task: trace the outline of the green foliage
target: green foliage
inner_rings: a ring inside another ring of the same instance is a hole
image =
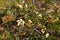
[[[0,40],[60,40],[60,6],[57,0],[56,2],[52,0],[0,0]]]

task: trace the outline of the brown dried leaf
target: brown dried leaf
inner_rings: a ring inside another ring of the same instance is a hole
[[[5,23],[9,22],[14,21],[14,17],[11,15],[7,15],[3,17],[2,18],[3,23]]]

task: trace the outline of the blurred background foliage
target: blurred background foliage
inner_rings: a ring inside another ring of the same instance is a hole
[[[60,0],[0,0],[0,40],[60,40]]]

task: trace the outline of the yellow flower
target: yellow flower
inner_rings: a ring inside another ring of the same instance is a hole
[[[42,14],[39,14],[38,17],[42,17]]]
[[[49,13],[54,12],[54,10],[52,9],[50,9],[45,12]]]
[[[42,31],[40,32],[45,33],[45,30],[43,29],[40,30]]]
[[[26,9],[28,6],[26,3],[25,5]]]
[[[19,23],[17,25],[19,26],[20,25],[24,26],[25,22],[21,19],[16,21]]]
[[[55,22],[59,20],[58,16],[53,22]]]
[[[55,3],[54,2],[54,7],[59,8],[59,6]]]
[[[35,13],[38,14],[38,12]]]
[[[33,25],[31,20],[28,20],[27,24],[25,24],[29,27],[31,27]]]
[[[45,37],[46,36],[47,39],[49,37],[49,33],[46,33]]]
[[[21,8],[23,8],[23,5],[19,4],[21,5],[17,5]]]
[[[24,2],[26,1],[22,1],[22,4],[26,3]]]
[[[20,7],[18,8],[23,8],[23,5],[21,4],[17,4],[19,3],[15,2],[14,5],[16,8]]]
[[[32,23],[32,21],[30,20],[28,20],[28,23]]]

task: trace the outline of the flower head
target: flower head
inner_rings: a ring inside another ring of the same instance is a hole
[[[28,6],[26,3],[25,5],[26,9]]]
[[[40,32],[45,33],[45,30],[43,29],[40,30],[42,31]]]
[[[17,5],[21,8],[23,8],[23,5]]]
[[[35,13],[38,14],[38,12]]]
[[[49,37],[49,33],[46,33],[45,37],[46,36],[47,39]]]
[[[20,26],[19,25],[25,26],[24,25],[25,22],[21,19],[16,21],[19,23],[16,25]]]
[[[22,1],[22,4],[26,3],[24,2],[26,1]]]
[[[42,17],[42,14],[39,14],[38,17]]]

